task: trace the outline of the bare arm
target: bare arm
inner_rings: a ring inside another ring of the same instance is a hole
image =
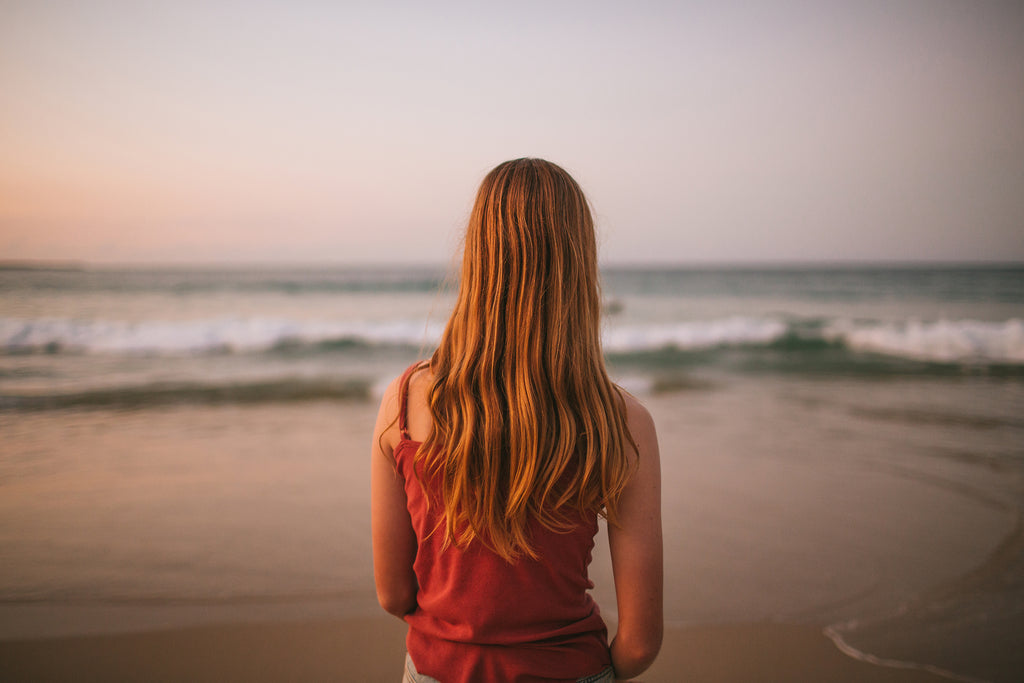
[[[646,409],[630,396],[626,396],[628,423],[639,452],[638,467],[619,501],[619,526],[609,524],[608,531],[619,618],[617,633],[611,645],[611,654],[616,677],[624,679],[639,675],[652,664],[660,649],[663,635],[663,542],[662,538],[660,457],[654,423]]]
[[[399,383],[397,379],[388,387],[382,400],[376,423],[371,450],[371,524],[375,583],[379,602],[384,609],[395,616],[402,617],[415,609],[418,586],[413,568],[417,545],[415,534],[407,508],[403,477],[396,471],[393,450],[399,439],[397,419],[399,408]]]

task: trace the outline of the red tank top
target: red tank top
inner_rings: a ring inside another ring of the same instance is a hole
[[[399,472],[404,478],[407,505],[418,542],[414,568],[418,582],[417,607],[405,619],[410,626],[406,644],[417,671],[446,683],[525,683],[559,681],[570,682],[600,672],[611,665],[606,628],[596,604],[588,592],[593,586],[587,575],[597,527],[596,513],[580,517],[573,531],[558,534],[534,522],[529,529],[539,560],[522,558],[510,564],[476,540],[464,548],[442,548],[444,536],[443,508],[436,502],[428,508],[423,489],[412,467],[420,443],[409,439],[406,409],[409,379],[417,364],[408,369],[401,380],[399,426],[402,438],[393,452]],[[436,501],[440,500],[439,481],[424,477],[424,483]]]

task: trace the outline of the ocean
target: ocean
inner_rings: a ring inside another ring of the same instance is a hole
[[[667,619],[674,624],[768,620],[817,622],[849,654],[889,665],[930,667],[969,680],[1014,680],[1024,669],[1024,536],[1020,521],[1024,489],[1024,266],[880,266],[608,267],[602,269],[605,355],[614,380],[649,404],[661,434],[665,487]],[[95,615],[130,610],[137,628],[165,624],[170,612],[194,618],[351,613],[374,609],[368,543],[366,457],[377,399],[389,380],[434,348],[453,300],[454,278],[438,267],[3,267],[0,278],[0,638],[92,629]],[[597,559],[593,570],[599,596],[607,596],[607,562]]]

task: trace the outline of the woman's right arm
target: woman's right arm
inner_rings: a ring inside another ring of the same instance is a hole
[[[628,425],[638,449],[638,467],[621,495],[618,510],[618,525],[607,525],[619,619],[617,633],[611,645],[611,655],[616,677],[626,679],[639,675],[653,663],[660,649],[663,635],[663,542],[662,538],[660,457],[654,423],[646,409],[633,397],[625,395]]]
[[[418,586],[413,568],[417,547],[415,534],[407,507],[403,477],[397,472],[393,452],[397,439],[397,418],[399,410],[399,381],[395,380],[388,388],[381,402],[371,448],[371,525],[375,582],[379,602],[384,609],[395,616],[402,617],[415,609]]]

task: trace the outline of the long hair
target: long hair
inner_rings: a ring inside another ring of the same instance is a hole
[[[615,524],[618,499],[635,466],[636,446],[628,430],[622,394],[607,376],[600,341],[600,298],[593,219],[582,190],[569,174],[555,164],[539,159],[517,159],[500,164],[482,180],[467,228],[457,302],[430,363],[434,379],[427,398],[434,427],[415,457],[424,472],[440,478],[441,498],[446,520],[445,543],[462,547],[477,538],[509,562],[524,554],[536,558],[528,530],[531,518],[555,532],[572,529],[572,512],[601,514]]]

